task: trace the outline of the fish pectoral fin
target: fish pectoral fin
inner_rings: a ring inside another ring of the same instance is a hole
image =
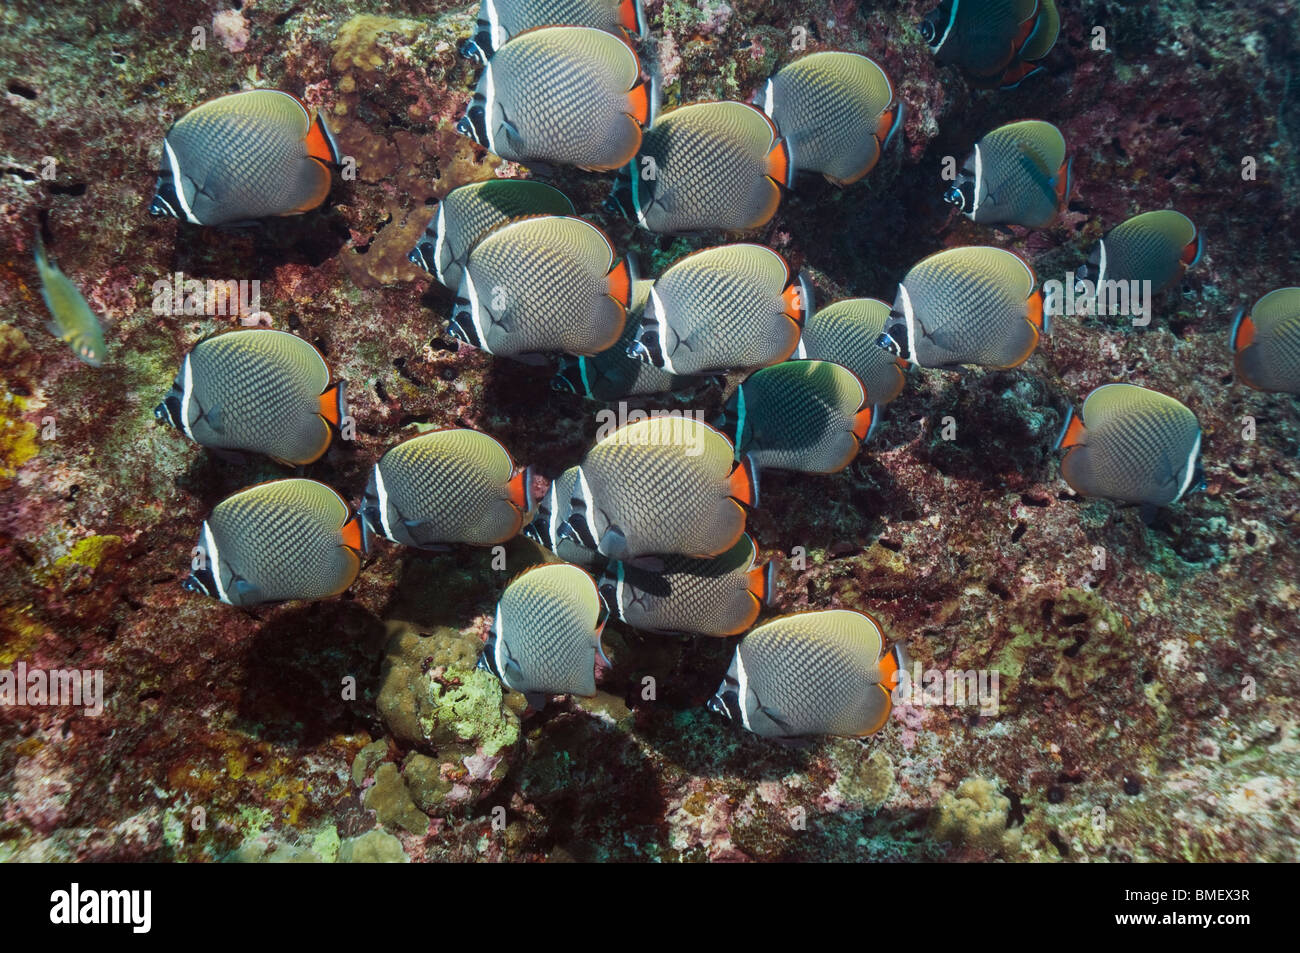
[[[627,539],[621,528],[615,525],[610,525],[602,536],[598,545],[599,551],[605,555],[615,559],[620,558],[627,548]]]
[[[239,596],[241,602],[261,602],[261,591],[258,587],[242,577],[236,577],[233,581],[232,587]]]
[[[760,711],[775,724],[787,731],[793,731],[793,727],[791,723],[784,713],[780,709],[768,707],[759,702],[757,706]]]
[[[661,557],[657,556],[643,555],[628,561],[627,564],[635,568],[651,572],[658,573],[663,572],[666,567],[665,561]],[[649,594],[643,594],[632,599],[634,603],[642,601]]]
[[[1139,505],[1139,515],[1144,525],[1149,527],[1153,525],[1159,512],[1159,507],[1153,503],[1144,502]]]
[[[200,416],[201,418],[206,420],[210,428],[216,432],[223,432],[224,415],[222,405],[215,404],[210,407],[202,410]]]
[[[542,692],[526,692],[525,697],[529,707],[536,711],[540,711],[546,706],[550,696]]]
[[[433,552],[447,552],[453,547],[437,540],[426,540],[426,529],[429,521],[401,519],[401,525],[405,528],[416,547],[424,551]]]

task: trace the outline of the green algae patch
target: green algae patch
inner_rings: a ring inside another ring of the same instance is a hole
[[[931,835],[935,840],[995,853],[1002,849],[1004,836],[1007,832],[1010,800],[999,792],[991,780],[976,777],[964,780],[955,792],[942,793],[931,820]]]
[[[394,37],[409,43],[417,38],[427,25],[420,21],[368,14],[358,14],[342,25],[337,36],[330,45],[334,55],[330,64],[336,72],[343,73],[354,68],[366,71],[378,71],[386,65],[389,59],[388,50]]]
[[[27,615],[20,611],[4,610],[0,615],[0,666],[10,666],[18,660],[28,656],[43,634],[43,628],[30,622]]]
[[[339,863],[407,863],[411,860],[405,853],[399,839],[383,830],[373,830],[355,838],[349,838],[341,843],[337,859]]]
[[[408,752],[399,776],[397,766],[385,762],[373,770],[377,788],[382,778],[388,793],[367,795],[376,798],[396,797],[395,786],[401,784],[403,798],[429,814],[468,809],[500,784],[521,741],[520,718],[497,679],[488,672],[474,667],[481,644],[477,638],[443,626],[424,636],[405,622],[390,622],[390,637],[383,664],[377,706],[390,734]],[[354,777],[362,784],[369,769],[388,754],[375,748],[364,763],[353,764]]]
[[[375,771],[375,784],[366,792],[364,803],[365,808],[375,811],[378,821],[387,828],[399,827],[413,834],[424,834],[429,826],[428,817],[417,807],[405,782],[394,763],[385,763]]]
[[[325,862],[334,863],[340,850],[341,841],[336,827],[332,825],[326,825],[314,838],[310,849]]]
[[[5,394],[3,407],[0,411],[0,488],[8,488],[21,467],[38,454],[39,450],[37,439],[38,429],[35,424],[20,417],[27,409],[27,402],[24,398],[11,394]]]
[[[33,572],[33,576],[42,583],[55,586],[66,592],[87,590],[91,587],[95,576],[106,563],[111,563],[123,549],[123,540],[117,535],[96,535],[81,539],[65,554],[46,567]]]
[[[892,760],[884,750],[877,749],[864,758],[861,746],[857,741],[840,740],[833,744],[831,752],[834,761],[840,772],[836,785],[838,792],[847,802],[877,808],[884,804],[892,792],[895,784],[895,768]]]
[[[1028,685],[1040,691],[1053,690],[1072,700],[1080,699],[1103,678],[1122,677],[1124,669],[1134,666],[1131,634],[1123,616],[1096,593],[1075,589],[1064,589],[1052,601],[1042,603],[1032,622],[1013,623],[1009,626],[1012,637],[1005,642],[993,665],[1003,678],[1012,680],[1008,694]]]
[[[499,680],[481,669],[466,673],[457,673],[460,684],[449,688],[433,683],[430,696],[435,708],[420,721],[427,736],[432,737],[442,731],[448,731],[458,739],[476,739],[482,747],[484,756],[495,756],[504,748],[515,744],[520,736],[518,720],[501,718],[504,697]]]
[[[54,564],[55,571],[65,573],[81,566],[92,571],[97,570],[106,557],[119,551],[122,545],[122,538],[115,535],[90,536],[77,542],[69,553],[56,560]]]

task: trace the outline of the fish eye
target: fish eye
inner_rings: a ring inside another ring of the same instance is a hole
[[[965,205],[965,198],[962,192],[956,185],[950,187],[944,194],[944,200],[960,209],[964,209]]]
[[[932,43],[935,38],[935,25],[931,20],[927,19],[922,21],[919,28],[923,39],[928,43]]]

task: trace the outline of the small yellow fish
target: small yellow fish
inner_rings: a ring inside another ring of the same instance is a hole
[[[36,237],[35,263],[42,282],[42,295],[53,320],[46,324],[46,329],[61,340],[69,343],[79,359],[94,367],[100,367],[107,351],[107,347],[100,322],[77,287],[47,258],[42,238],[38,230]]]

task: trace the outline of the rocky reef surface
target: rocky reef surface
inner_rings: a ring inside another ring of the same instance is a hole
[[[1029,363],[1014,372],[915,372],[857,462],[835,478],[768,474],[750,532],[780,565],[776,611],[839,606],[869,608],[924,669],[998,671],[999,708],[902,704],[878,736],[789,749],[740,732],[701,706],[718,684],[735,641],[661,638],[608,627],[600,694],[533,712],[473,663],[504,581],[544,555],[524,538],[509,544],[503,571],[486,551],[433,555],[382,547],[342,598],[245,612],[181,591],[199,523],[226,493],[284,473],[275,464],[218,460],[152,420],[186,350],[238,317],[154,313],[152,285],[171,276],[258,280],[271,323],[313,341],[347,380],[357,434],[306,471],[356,498],[377,455],[422,423],[480,427],[550,478],[577,461],[596,433],[598,405],[550,390],[548,372],[457,350],[443,329],[452,296],[405,259],[438,197],[465,181],[528,173],[485,154],[453,130],[476,75],[456,47],[472,30],[476,4],[315,0],[9,2],[0,11],[0,663],[0,668],[103,670],[105,710],[0,705],[0,860],[274,860],[1299,860],[1300,414],[1295,398],[1263,395],[1233,383],[1226,333],[1234,312],[1276,286],[1300,283],[1300,21],[1295,0],[1062,3],[1063,32],[1043,74],[1006,93],[973,91],[957,73],[938,66],[914,26],[929,2],[648,0],[666,104],[750,96],[805,28],[810,48],[860,49],[883,64],[908,110],[902,138],[864,182],[844,190],[808,179],[759,235],[812,275],[820,303],[855,294],[887,298],[912,262],[946,245],[996,242],[1026,254],[1045,279],[1073,270],[1102,232],[1137,211],[1173,206],[1191,216],[1206,237],[1206,255],[1140,329],[1115,319],[1062,317]],[[243,232],[195,228],[146,214],[166,127],[196,103],[252,84],[286,88],[323,111],[355,168],[322,211]],[[1114,379],[1170,392],[1196,411],[1203,428],[1207,489],[1145,527],[1136,511],[1072,496],[1050,450],[1068,405]],[[940,165],[995,125],[1022,117],[1057,122],[1075,158],[1070,208],[1048,229],[997,234],[954,216],[941,199]],[[94,370],[48,333],[31,251],[40,214],[48,212],[49,251],[105,320],[110,358]],[[562,171],[556,183],[656,272],[702,240],[655,241],[600,212],[611,178]],[[725,393],[708,387],[684,399],[713,415]]]

